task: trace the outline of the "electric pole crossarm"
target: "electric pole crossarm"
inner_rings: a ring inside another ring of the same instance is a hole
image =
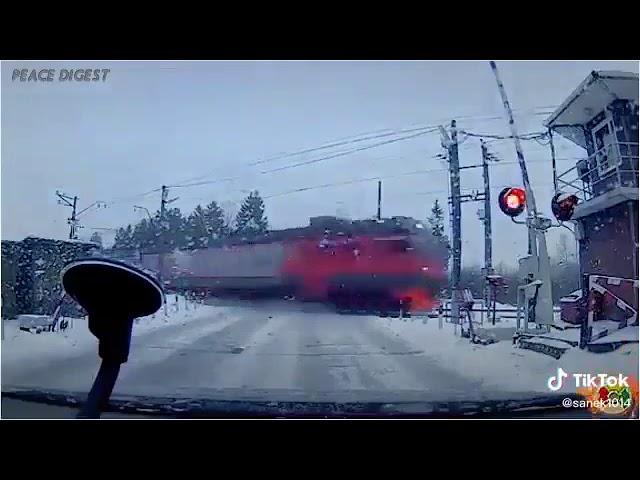
[[[61,202],[70,207],[73,207],[73,204],[71,202],[73,201],[73,197],[70,197],[61,193],[57,191],[56,192],[56,196],[58,196]]]

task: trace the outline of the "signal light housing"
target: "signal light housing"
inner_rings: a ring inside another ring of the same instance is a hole
[[[524,210],[526,206],[526,195],[524,189],[515,187],[508,187],[502,190],[498,198],[499,206],[503,213],[511,217],[515,217],[521,214]]]
[[[578,203],[578,197],[573,194],[560,193],[558,193],[552,198],[551,205],[552,212],[558,221],[567,221],[571,219]]]

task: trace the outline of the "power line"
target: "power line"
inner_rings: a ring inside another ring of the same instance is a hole
[[[282,153],[265,159],[245,164],[244,167],[250,167],[286,158],[292,157],[339,146],[361,142],[374,139],[433,128],[437,128],[437,125],[423,125],[418,127],[412,128],[407,127],[395,130],[389,129],[385,129],[367,132],[349,137],[344,137],[333,142],[316,147],[306,148],[298,151]],[[170,185],[170,187],[180,187],[184,185],[210,176],[223,169],[223,166],[200,176],[193,177],[175,185]],[[486,120],[502,120],[503,116],[493,116],[489,117],[477,115],[469,115],[456,118],[485,121]],[[543,115],[547,115],[553,112],[535,112],[531,113],[522,113],[517,116]],[[527,112],[540,108],[557,108],[555,107],[534,107],[531,109],[524,109],[520,111]],[[449,119],[441,119],[442,122]]]
[[[246,164],[245,167],[249,167],[281,159],[342,145],[364,141],[407,132],[433,128],[433,123],[438,123],[439,121],[433,121],[431,125],[415,126],[421,124],[415,124],[408,126],[416,128],[405,128],[397,130],[386,129],[371,131],[356,135],[339,139],[331,143],[294,152],[283,153],[266,159]],[[210,176],[225,168],[221,167],[206,174],[190,178],[178,184],[168,186],[170,187],[183,187],[203,185],[235,180],[242,177],[237,177],[227,178],[220,180],[193,183],[189,183]],[[551,112],[535,112],[536,109],[556,109],[557,105],[551,106],[538,106],[525,109],[517,109],[518,116],[530,116],[547,115]],[[107,203],[113,204],[132,201],[160,191],[160,187],[150,191],[130,196],[116,198]],[[501,116],[485,116],[478,114],[476,115],[453,116],[461,120],[474,120],[481,121],[498,120],[504,118]],[[449,119],[441,119],[440,121],[446,121]]]
[[[139,199],[154,193],[161,191],[161,188],[157,188],[147,192],[123,197],[117,197],[107,202],[102,203],[112,204],[110,205],[127,202]]]
[[[426,130],[438,128],[437,126],[432,125],[423,127],[408,129],[403,129],[375,135],[365,136],[328,144],[316,147],[308,148],[289,153],[285,153],[264,159],[245,164],[243,167],[252,167],[274,161],[306,154],[339,146],[347,145],[375,139],[398,135],[403,133],[418,132],[422,132]],[[225,167],[220,167],[206,174],[186,180],[182,183],[169,186],[172,187],[183,187],[200,185],[200,182],[192,183],[193,181],[208,177],[223,169]]]
[[[401,137],[397,139],[388,140],[352,150],[331,155],[294,164],[260,172],[262,174],[270,173],[312,164],[350,154],[357,152],[366,150],[384,145],[415,138],[439,130],[436,128],[407,136]]]
[[[415,138],[435,131],[438,129],[434,128],[429,130],[423,130],[418,133],[365,146],[336,153],[326,156],[306,161],[288,165],[269,170],[258,172],[259,175],[262,175],[315,163],[316,163],[370,149],[385,145]],[[221,179],[209,180],[186,184],[174,185],[173,188],[185,188],[213,184],[237,180],[245,178],[247,177],[244,175],[240,175],[233,177],[229,177]]]
[[[398,174],[384,175],[352,179],[343,181],[335,182],[312,186],[302,187],[286,191],[263,196],[263,199],[273,198],[296,193],[339,186],[342,186],[373,181],[396,178],[407,176],[443,172],[447,171],[447,168],[442,168],[438,169],[417,170]],[[519,163],[516,161],[502,161],[489,164],[489,169],[495,166],[510,165],[514,165]],[[550,163],[546,160],[530,160],[526,163]],[[222,180],[216,181],[200,182],[200,184],[215,183]],[[563,158],[558,161],[572,161],[572,158]],[[445,193],[448,191],[438,191],[434,193]],[[196,199],[203,199],[203,196],[196,197]],[[185,198],[192,198],[190,197],[182,197]]]
[[[269,195],[262,197],[265,199],[273,198],[306,191],[354,184],[400,177],[405,176],[425,174],[443,172],[448,169],[431,169],[429,170],[419,170],[397,174],[382,176],[377,176],[354,179],[344,181],[328,183],[320,185],[311,186],[294,189]]]

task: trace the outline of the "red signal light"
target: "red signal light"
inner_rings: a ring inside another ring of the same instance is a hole
[[[560,192],[555,195],[552,199],[551,206],[554,216],[560,221],[567,221],[571,219],[578,202],[578,197],[572,194],[568,194]]]
[[[526,195],[524,189],[513,187],[508,187],[503,189],[499,196],[499,206],[503,213],[509,216],[514,217],[519,215],[524,211],[526,204]]]

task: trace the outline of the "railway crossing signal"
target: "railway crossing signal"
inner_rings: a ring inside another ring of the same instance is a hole
[[[515,217],[519,215],[524,211],[526,204],[526,195],[524,189],[516,187],[508,187],[502,190],[498,198],[499,206],[503,213],[511,217]]]
[[[563,193],[557,193],[552,199],[551,206],[554,216],[560,221],[567,221],[571,219],[578,202],[578,198],[576,195]]]

